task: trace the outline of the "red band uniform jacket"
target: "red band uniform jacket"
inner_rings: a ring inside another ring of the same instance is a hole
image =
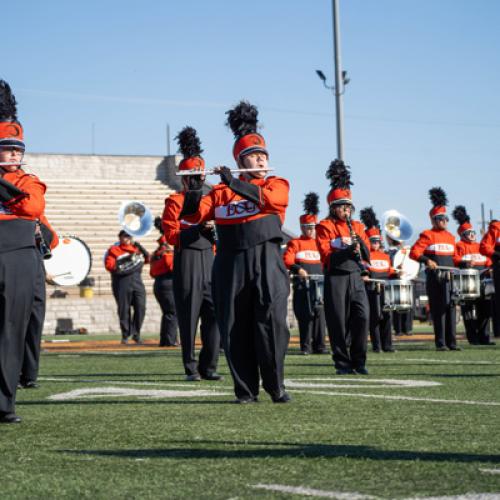
[[[345,221],[339,220],[333,220],[329,218],[321,221],[316,227],[316,238],[322,262],[325,269],[328,274],[333,274],[337,273],[346,274],[360,271],[358,264],[353,259],[351,255],[345,255],[345,250],[352,242],[350,230]],[[361,253],[364,260],[368,260],[369,256],[368,248],[370,244],[365,232],[364,226],[361,222],[353,220],[351,223],[354,231],[360,239],[361,245]]]
[[[429,259],[434,261],[439,266],[454,267],[455,243],[455,239],[453,235],[446,230],[430,229],[422,232],[417,240],[412,247],[409,256],[412,259],[425,264]]]
[[[158,240],[158,247],[153,253],[150,260],[150,276],[154,278],[156,277],[173,275],[174,261],[174,255],[172,251],[166,247],[166,240],[165,236],[161,236]]]
[[[309,274],[322,274],[322,268],[321,259],[317,244],[315,239],[304,236],[298,238],[292,239],[288,242],[283,258],[286,266],[292,274],[296,274],[300,269],[304,269]]]

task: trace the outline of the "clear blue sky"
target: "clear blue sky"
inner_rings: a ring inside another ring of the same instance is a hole
[[[258,105],[275,172],[291,180],[291,200],[285,225],[297,231],[304,193],[313,190],[320,194],[324,216],[328,187],[324,172],[336,153],[333,97],[316,76],[315,69],[322,69],[330,78],[333,73],[331,0],[182,0],[152,0],[146,3],[128,0],[44,1],[13,2],[2,10],[3,49],[1,77],[10,82],[20,103],[19,116],[25,127],[30,152],[91,153],[91,123],[96,129],[95,151],[99,154],[166,154],[165,127],[169,122],[173,135],[187,124],[199,130],[208,165],[231,164],[232,134],[224,125],[225,111],[243,97]],[[358,208],[372,204],[380,216],[385,209],[395,208],[408,215],[418,232],[428,225],[428,188],[439,184],[447,191],[451,206],[465,203],[475,222],[479,220],[481,200],[500,217],[500,1],[490,0],[340,0],[340,10],[343,65],[352,80],[345,93],[345,159],[352,166],[355,202]]]

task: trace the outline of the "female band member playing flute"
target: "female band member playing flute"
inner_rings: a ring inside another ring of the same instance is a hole
[[[236,138],[232,153],[240,169],[263,169],[263,171],[244,173],[235,179],[228,167],[220,167],[221,184],[214,186],[209,194],[202,197],[201,190],[191,190],[186,193],[182,215],[185,220],[194,223],[215,219],[217,229],[218,244],[213,271],[213,293],[217,319],[223,342],[224,349],[232,375],[237,403],[256,403],[259,390],[259,373],[264,387],[275,403],[284,403],[290,400],[284,388],[284,359],[289,337],[286,320],[289,285],[288,275],[280,254],[280,244],[283,239],[281,228],[288,203],[289,184],[285,179],[278,177],[266,177],[268,153],[264,139],[257,131],[257,108],[246,102],[240,102],[236,107],[228,112],[228,122]]]

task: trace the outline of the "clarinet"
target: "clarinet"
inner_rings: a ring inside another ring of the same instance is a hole
[[[360,270],[362,275],[366,275],[368,273],[367,272],[362,262],[361,254],[358,250],[354,250],[354,259]],[[354,232],[351,221],[349,214],[348,216],[347,214],[345,220],[347,225],[350,232],[351,240],[353,244],[357,242],[358,241],[358,237],[356,233]]]

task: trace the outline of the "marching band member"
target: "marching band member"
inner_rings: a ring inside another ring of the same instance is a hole
[[[37,256],[42,262],[40,266],[40,271],[34,283],[34,302],[30,317],[26,334],[24,354],[19,383],[19,388],[38,388],[37,380],[38,376],[42,335],[44,323],[46,307],[46,291],[45,282],[46,280],[45,269],[43,265],[43,259],[51,257],[51,251],[60,243],[56,233],[49,223],[46,217],[42,214],[39,220],[35,234],[35,239],[39,251]]]
[[[259,373],[262,378],[264,390],[269,393],[274,403],[285,403],[291,400],[284,387],[284,361],[289,339],[289,333],[286,321],[289,289],[289,278],[280,253],[280,244],[283,240],[282,225],[288,203],[289,184],[285,179],[278,177],[265,177],[268,166],[268,153],[264,139],[257,131],[257,108],[242,100],[234,109],[228,111],[228,123],[236,138],[232,153],[239,168],[252,170],[235,178],[228,167],[218,167],[222,182],[214,187],[208,195],[202,197],[201,189],[187,191],[183,211],[186,219],[194,223],[215,219],[218,236],[218,246],[213,269],[213,290],[217,319],[221,333],[225,352],[233,380],[236,402],[242,404],[256,402],[259,391]]]
[[[456,342],[456,318],[455,305],[452,299],[452,290],[451,271],[454,265],[455,245],[455,239],[451,233],[447,231],[448,217],[446,213],[447,198],[445,192],[439,187],[430,189],[429,194],[433,207],[429,213],[432,225],[431,229],[422,232],[410,250],[410,258],[424,264],[426,268],[426,287],[435,337],[436,350],[441,351],[452,350],[456,351],[460,350]]]
[[[394,332],[396,336],[406,335],[411,336],[413,327],[413,309],[408,311],[392,311],[392,323]],[[388,247],[387,252],[390,258],[391,266],[394,266],[394,259],[399,250],[405,254],[410,252],[410,246],[404,246],[404,242],[393,239],[386,233],[386,239]]]
[[[372,207],[368,207],[360,211],[360,218],[366,228],[366,233],[370,242],[370,255],[367,267],[370,278],[376,281],[366,283],[368,299],[370,308],[370,318],[369,325],[370,337],[373,351],[378,353],[381,349],[385,352],[395,352],[392,344],[391,321],[391,312],[384,310],[384,289],[383,284],[379,282],[398,276],[391,264],[390,256],[382,250],[380,226]]]
[[[293,308],[299,327],[301,352],[306,355],[311,353],[318,354],[324,354],[329,353],[324,344],[325,330],[325,321],[322,294],[320,294],[320,303],[318,300],[317,287],[320,286],[319,277],[323,280],[320,256],[315,238],[315,227],[319,210],[318,205],[319,196],[313,192],[306,195],[304,202],[304,214],[300,216],[300,225],[302,234],[299,238],[291,239],[288,243],[283,257],[286,266],[293,275]]]
[[[150,276],[154,278],[154,286],[153,291],[162,311],[162,315],[160,331],[159,347],[173,346],[177,346],[177,320],[174,295],[173,290],[173,269],[174,251],[172,246],[168,244],[163,233],[161,217],[156,217],[154,223],[155,227],[160,231],[161,235],[157,241],[159,246],[153,253],[150,260]]]
[[[123,230],[118,233],[119,241],[110,247],[105,254],[105,269],[111,273],[113,294],[116,302],[122,337],[121,344],[128,344],[129,336],[138,344],[142,344],[140,334],[146,311],[146,293],[141,274],[144,262],[149,262],[149,254],[140,243],[133,241],[133,237]]]
[[[367,376],[366,359],[369,313],[369,306],[364,282],[361,276],[365,271],[362,261],[369,261],[368,240],[363,227],[359,221],[351,221],[351,216],[354,210],[350,188],[351,184],[349,168],[340,160],[335,160],[330,165],[327,175],[331,182],[331,189],[327,197],[331,215],[316,226],[316,237],[325,273],[325,315],[336,371],[339,375],[355,373]]]
[[[165,204],[162,221],[165,236],[168,243],[175,247],[174,262],[174,293],[180,336],[184,368],[187,381],[198,381],[202,378],[208,380],[219,380],[223,378],[216,372],[220,348],[220,337],[216,322],[211,291],[211,281],[214,252],[215,234],[210,222],[195,225],[183,220],[179,220],[186,192],[190,188],[202,189],[204,177],[199,175],[182,176],[183,192],[175,193],[165,200]],[[184,157],[179,166],[179,171],[195,171],[204,170],[204,163],[200,141],[194,128],[185,127],[177,136],[180,151]],[[202,345],[197,363],[195,352],[195,338],[199,319],[201,322],[200,328]]]
[[[476,234],[470,222],[470,216],[468,215],[464,206],[459,205],[453,210],[452,215],[459,225],[457,232],[461,238],[456,244],[456,252],[454,258],[454,262],[457,267],[467,269],[474,269],[479,272],[486,271],[491,264],[491,260],[487,257],[482,255],[479,250],[479,244],[476,240]],[[469,301],[461,305],[461,311],[464,322],[467,339],[471,345],[495,345],[490,341],[489,334],[489,320],[491,313],[491,303],[480,296],[477,300]]]
[[[480,244],[480,250],[481,254],[491,259],[492,263],[493,283],[494,281],[495,292],[493,298],[493,308],[492,312],[493,316],[494,337],[500,337],[500,221],[492,220],[489,225],[488,230],[483,237]]]
[[[36,176],[27,174],[20,168],[25,150],[23,139],[23,129],[17,118],[17,104],[9,86],[5,81],[0,80],[0,423],[19,423],[22,419],[15,414],[16,391],[23,361],[26,334],[33,309],[38,281],[43,272],[36,244],[37,221],[43,216],[45,205],[44,194],[47,188]]]

